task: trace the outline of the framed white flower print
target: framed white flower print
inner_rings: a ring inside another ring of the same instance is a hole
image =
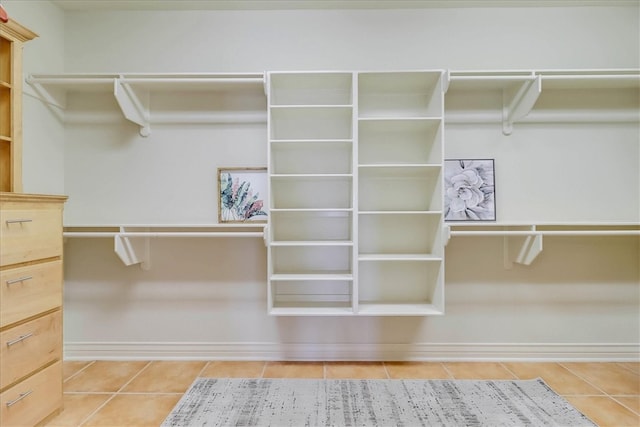
[[[444,199],[444,209],[445,221],[496,221],[495,192],[495,172],[493,159],[447,159],[444,163],[444,184],[445,188]]]

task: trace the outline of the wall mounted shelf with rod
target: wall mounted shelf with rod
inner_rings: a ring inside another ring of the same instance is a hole
[[[582,223],[546,224],[481,224],[477,223],[457,224],[449,223],[445,225],[445,233],[447,243],[451,237],[503,237],[504,264],[505,268],[511,268],[514,262],[525,265],[530,265],[543,250],[543,237],[631,237],[640,238],[640,223],[603,223],[592,224]]]
[[[152,123],[216,123],[251,122],[266,123],[266,97],[264,91],[264,75],[260,73],[236,74],[150,74],[121,73],[117,74],[33,74],[27,77],[26,81],[46,104],[53,108],[61,119],[65,121],[67,113],[62,114],[59,110],[67,110],[67,95],[94,92],[112,93],[124,117],[139,126],[141,136],[149,136]],[[217,101],[206,102],[199,99],[194,108],[173,108],[172,103],[189,98],[197,99],[204,94]]]
[[[207,224],[203,225],[191,224],[173,225],[165,224],[108,225],[65,225],[63,234],[64,238],[114,238],[114,250],[123,263],[127,266],[139,264],[143,270],[149,270],[151,266],[150,245],[150,238],[257,238],[264,239],[265,224],[260,224],[236,223],[232,224]]]
[[[445,98],[445,123],[478,123],[501,122],[504,135],[512,134],[514,123],[521,122],[533,123],[552,122],[597,122],[604,123],[637,122],[640,118],[638,114],[638,104],[640,96],[640,69],[614,69],[610,70],[544,70],[522,71],[449,71],[447,91]]]

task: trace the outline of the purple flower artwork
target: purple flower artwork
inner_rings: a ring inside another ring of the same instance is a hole
[[[445,160],[445,182],[444,213],[446,221],[496,221],[495,207],[494,159],[470,160],[459,160]]]
[[[233,222],[266,221],[268,215],[266,209],[265,203],[266,189],[266,169],[261,168],[259,169],[235,169],[237,170],[223,169],[219,169],[219,222]]]

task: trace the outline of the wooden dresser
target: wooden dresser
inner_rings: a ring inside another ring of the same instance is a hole
[[[62,213],[66,196],[37,195],[5,192],[0,194],[0,427],[35,425],[56,414],[62,409],[62,326],[63,260]]]

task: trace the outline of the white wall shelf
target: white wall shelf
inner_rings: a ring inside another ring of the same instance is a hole
[[[268,233],[268,310],[271,315],[321,316],[370,315],[429,315],[443,313],[442,168],[443,156],[442,135],[443,97],[441,71],[408,71],[404,72],[299,72],[269,73],[267,77],[268,101],[270,210]]]
[[[531,224],[518,223],[504,224],[497,223],[491,224],[469,223],[446,223],[444,232],[446,242],[451,237],[503,237],[504,268],[511,268],[514,263],[530,265],[543,250],[543,237],[625,237],[640,238],[640,223],[604,223],[597,223]]]
[[[59,112],[68,108],[67,96],[76,93],[111,93],[115,98],[123,116],[128,120],[140,126],[140,135],[147,136],[151,133],[151,123],[193,123],[266,122],[266,100],[264,92],[264,73],[255,74],[32,74],[25,79],[33,88],[37,95],[64,120],[67,114]],[[199,98],[203,94],[222,101],[214,102],[200,102],[196,109],[184,114],[174,108],[166,108],[178,99]],[[189,97],[183,96],[189,92]]]
[[[639,121],[638,104],[640,97],[640,70],[632,69],[618,70],[545,70],[523,71],[448,71],[448,88],[445,99],[445,119],[447,123],[475,123],[502,122],[503,132],[506,136],[512,132],[514,123],[521,122],[533,123],[556,122],[611,122],[615,123]]]
[[[114,250],[125,266],[138,265],[144,270],[150,270],[151,263],[150,238],[265,238],[265,224],[258,224],[236,223],[232,224],[154,224],[112,225],[65,225],[63,233],[64,238],[114,238]]]

